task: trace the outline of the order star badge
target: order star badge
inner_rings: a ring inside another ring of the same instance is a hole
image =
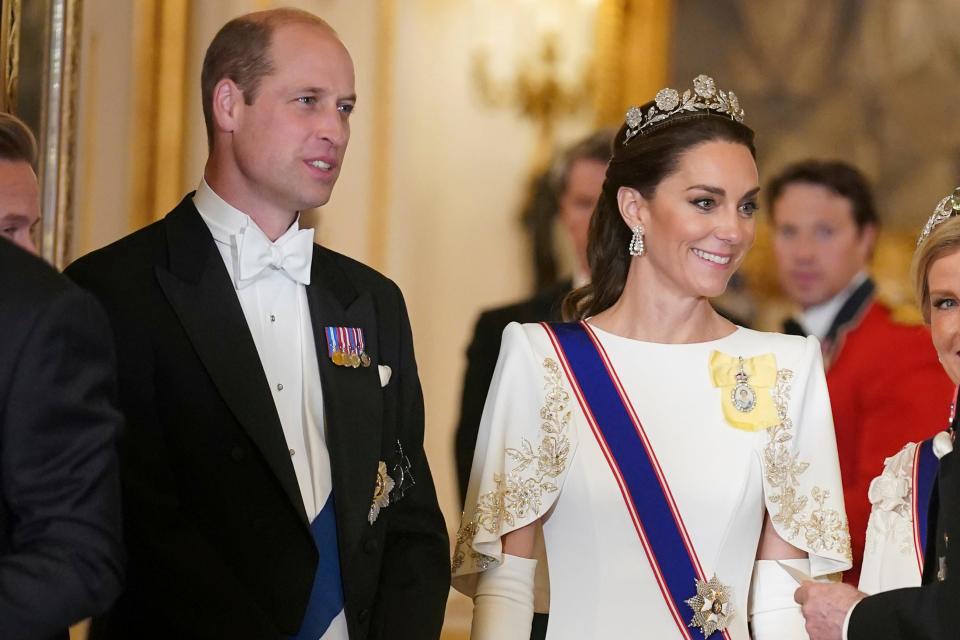
[[[389,496],[395,485],[394,481],[387,472],[387,467],[385,461],[379,461],[378,466],[378,472],[373,499],[368,515],[368,522],[372,525],[376,520],[379,514],[380,510],[390,504]]]
[[[715,575],[709,581],[695,580],[697,594],[685,602],[693,609],[694,615],[688,626],[701,628],[705,639],[717,630],[722,631],[727,628],[728,621],[734,614],[730,600],[731,596],[729,587],[722,584]]]

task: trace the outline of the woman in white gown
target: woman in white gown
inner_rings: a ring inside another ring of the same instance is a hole
[[[527,639],[533,610],[550,612],[547,639],[620,638],[807,638],[793,597],[798,575],[827,576],[850,567],[850,550],[829,400],[817,340],[751,331],[731,324],[714,311],[708,299],[721,294],[753,242],[758,185],[752,131],[742,123],[743,112],[734,93],[720,91],[708,76],[698,76],[691,91],[661,90],[654,101],[629,111],[616,139],[601,198],[591,223],[589,249],[592,283],[567,299],[567,316],[582,322],[559,325],[508,325],[481,423],[466,503],[453,560],[454,586],[475,599],[473,639]]]
[[[898,452],[885,460],[881,475],[872,481],[868,496],[872,505],[866,536],[864,560],[858,589],[867,594],[920,585],[926,558],[926,547],[930,530],[928,519],[940,458],[953,450],[953,432],[958,421],[956,400],[948,411],[944,407],[946,429],[919,443],[909,442]],[[957,290],[955,283],[960,280],[960,218],[960,187],[941,200],[920,236],[914,258],[913,279],[918,302],[926,324],[931,327],[933,341],[945,370],[955,384],[960,384],[960,363],[955,356],[957,300],[944,292]]]

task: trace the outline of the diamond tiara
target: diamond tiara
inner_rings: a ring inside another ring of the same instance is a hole
[[[631,107],[626,114],[627,129],[624,140],[624,145],[645,129],[663,121],[677,114],[699,111],[710,111],[728,116],[738,123],[743,121],[744,112],[735,93],[731,91],[725,92],[717,89],[715,81],[711,77],[702,74],[693,79],[694,91],[688,89],[681,95],[677,90],[670,88],[661,89],[655,96],[654,104],[645,113],[637,106]]]
[[[960,215],[960,187],[957,187],[952,194],[945,197],[939,202],[931,216],[926,223],[917,240],[917,246],[918,248],[933,231],[936,227],[951,217]]]

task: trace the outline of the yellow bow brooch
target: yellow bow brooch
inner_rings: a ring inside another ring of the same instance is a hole
[[[721,389],[721,403],[725,420],[735,428],[752,432],[768,428],[780,422],[771,392],[776,383],[777,369],[776,360],[773,354],[765,354],[749,358],[737,357],[714,351],[710,358],[709,366],[713,385]]]

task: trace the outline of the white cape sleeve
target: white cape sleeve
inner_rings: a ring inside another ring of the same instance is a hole
[[[454,588],[473,597],[479,572],[500,564],[503,559],[501,536],[535,522],[547,512],[558,498],[577,445],[571,414],[575,402],[562,369],[542,326],[511,323],[504,331],[500,353],[482,415],[465,505],[452,562]],[[545,610],[548,591],[544,573],[538,572],[535,588],[537,611]],[[543,546],[537,544],[539,565],[545,565]]]
[[[828,394],[820,347],[816,338],[810,337],[804,341],[802,352],[788,368],[778,369],[776,385],[772,392],[780,423],[761,432],[759,441],[766,507],[776,531],[783,540],[807,552],[810,560],[810,576],[815,577],[845,571],[851,567],[852,557],[830,401]]]
[[[885,459],[882,474],[872,480],[867,494],[871,504],[871,511],[867,525],[864,556],[858,588],[868,594],[904,587],[920,586],[922,572],[915,545],[913,491],[914,462],[917,444],[908,442],[897,454]]]

